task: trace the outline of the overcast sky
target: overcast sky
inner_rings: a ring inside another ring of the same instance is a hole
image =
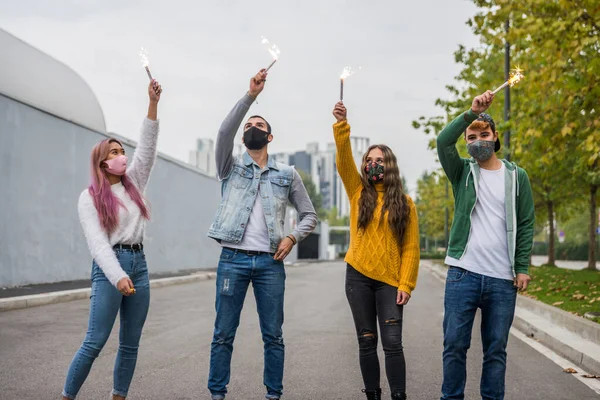
[[[237,100],[247,91],[249,78],[272,60],[260,41],[264,35],[281,48],[280,59],[272,69],[265,89],[250,113],[264,115],[272,125],[275,138],[270,147],[271,152],[303,150],[308,142],[319,141],[322,147],[332,140],[333,107],[339,96],[339,75],[345,65],[362,66],[362,70],[346,81],[344,98],[353,135],[371,137],[371,143],[386,143],[393,149],[413,195],[416,181],[422,172],[436,167],[434,154],[427,150],[428,137],[411,127],[411,121],[421,115],[439,114],[433,103],[438,96],[448,97],[445,87],[459,71],[452,56],[459,43],[472,47],[477,41],[465,23],[476,11],[471,1],[463,0],[312,0],[296,1],[274,0],[133,1],[113,0],[0,0],[0,27],[65,63],[85,79],[97,96],[104,112],[108,130],[136,140],[147,105],[146,87],[148,79],[139,61],[138,52],[141,45],[149,49],[152,74],[163,84],[164,92],[159,108],[161,123],[160,151],[187,162],[189,151],[194,148],[196,138],[215,138],[220,123]]]

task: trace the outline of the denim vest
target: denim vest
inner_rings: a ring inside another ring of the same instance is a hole
[[[295,170],[290,166],[284,164],[276,163],[273,158],[269,156],[267,167],[261,171],[260,167],[252,160],[248,153],[244,153],[242,157],[236,160],[228,176],[222,182],[221,191],[222,197],[220,205],[214,220],[208,232],[208,236],[218,241],[225,241],[233,243],[241,243],[258,191],[259,185],[262,198],[262,204],[269,234],[271,251],[275,253],[280,242],[284,236],[284,223],[289,195]]]

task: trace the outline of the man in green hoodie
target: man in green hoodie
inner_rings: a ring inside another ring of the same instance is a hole
[[[506,361],[506,349],[510,327],[514,316],[517,290],[525,290],[530,280],[528,269],[532,247],[535,215],[531,187],[526,171],[507,160],[497,158],[496,153],[501,147],[493,119],[485,113],[495,97],[490,90],[473,99],[471,108],[452,121],[437,137],[437,151],[442,166],[452,185],[455,202],[455,211],[445,263],[449,265],[445,291],[443,331],[444,338],[442,400],[463,399],[466,380],[466,355],[470,346],[472,329],[477,308],[481,308],[481,332],[484,356],[480,392],[483,400],[504,400]],[[464,133],[471,159],[461,159],[455,144]]]

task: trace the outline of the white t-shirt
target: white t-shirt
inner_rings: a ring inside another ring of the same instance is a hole
[[[505,196],[505,166],[503,162],[499,170],[490,170],[480,169],[480,177],[477,189],[477,201],[471,217],[471,232],[464,255],[460,260],[448,256],[445,261],[447,265],[455,266],[483,275],[502,279],[513,280],[513,273],[508,251],[508,247],[506,227]]]
[[[260,184],[259,186],[257,194],[241,243],[236,244],[229,242],[222,241],[220,246],[253,251],[271,252],[270,245],[270,240],[265,216],[263,208],[260,188]]]

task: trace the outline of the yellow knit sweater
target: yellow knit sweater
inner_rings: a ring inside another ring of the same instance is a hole
[[[420,256],[420,241],[416,208],[411,198],[406,196],[410,209],[409,220],[400,246],[389,227],[387,217],[380,222],[384,190],[383,185],[375,185],[378,193],[377,205],[372,220],[365,230],[358,228],[359,201],[363,187],[359,172],[353,158],[350,140],[350,125],[344,120],[333,125],[334,134],[337,150],[336,161],[337,169],[350,201],[350,245],[344,260],[362,274],[372,279],[386,283],[410,294],[416,285]]]

